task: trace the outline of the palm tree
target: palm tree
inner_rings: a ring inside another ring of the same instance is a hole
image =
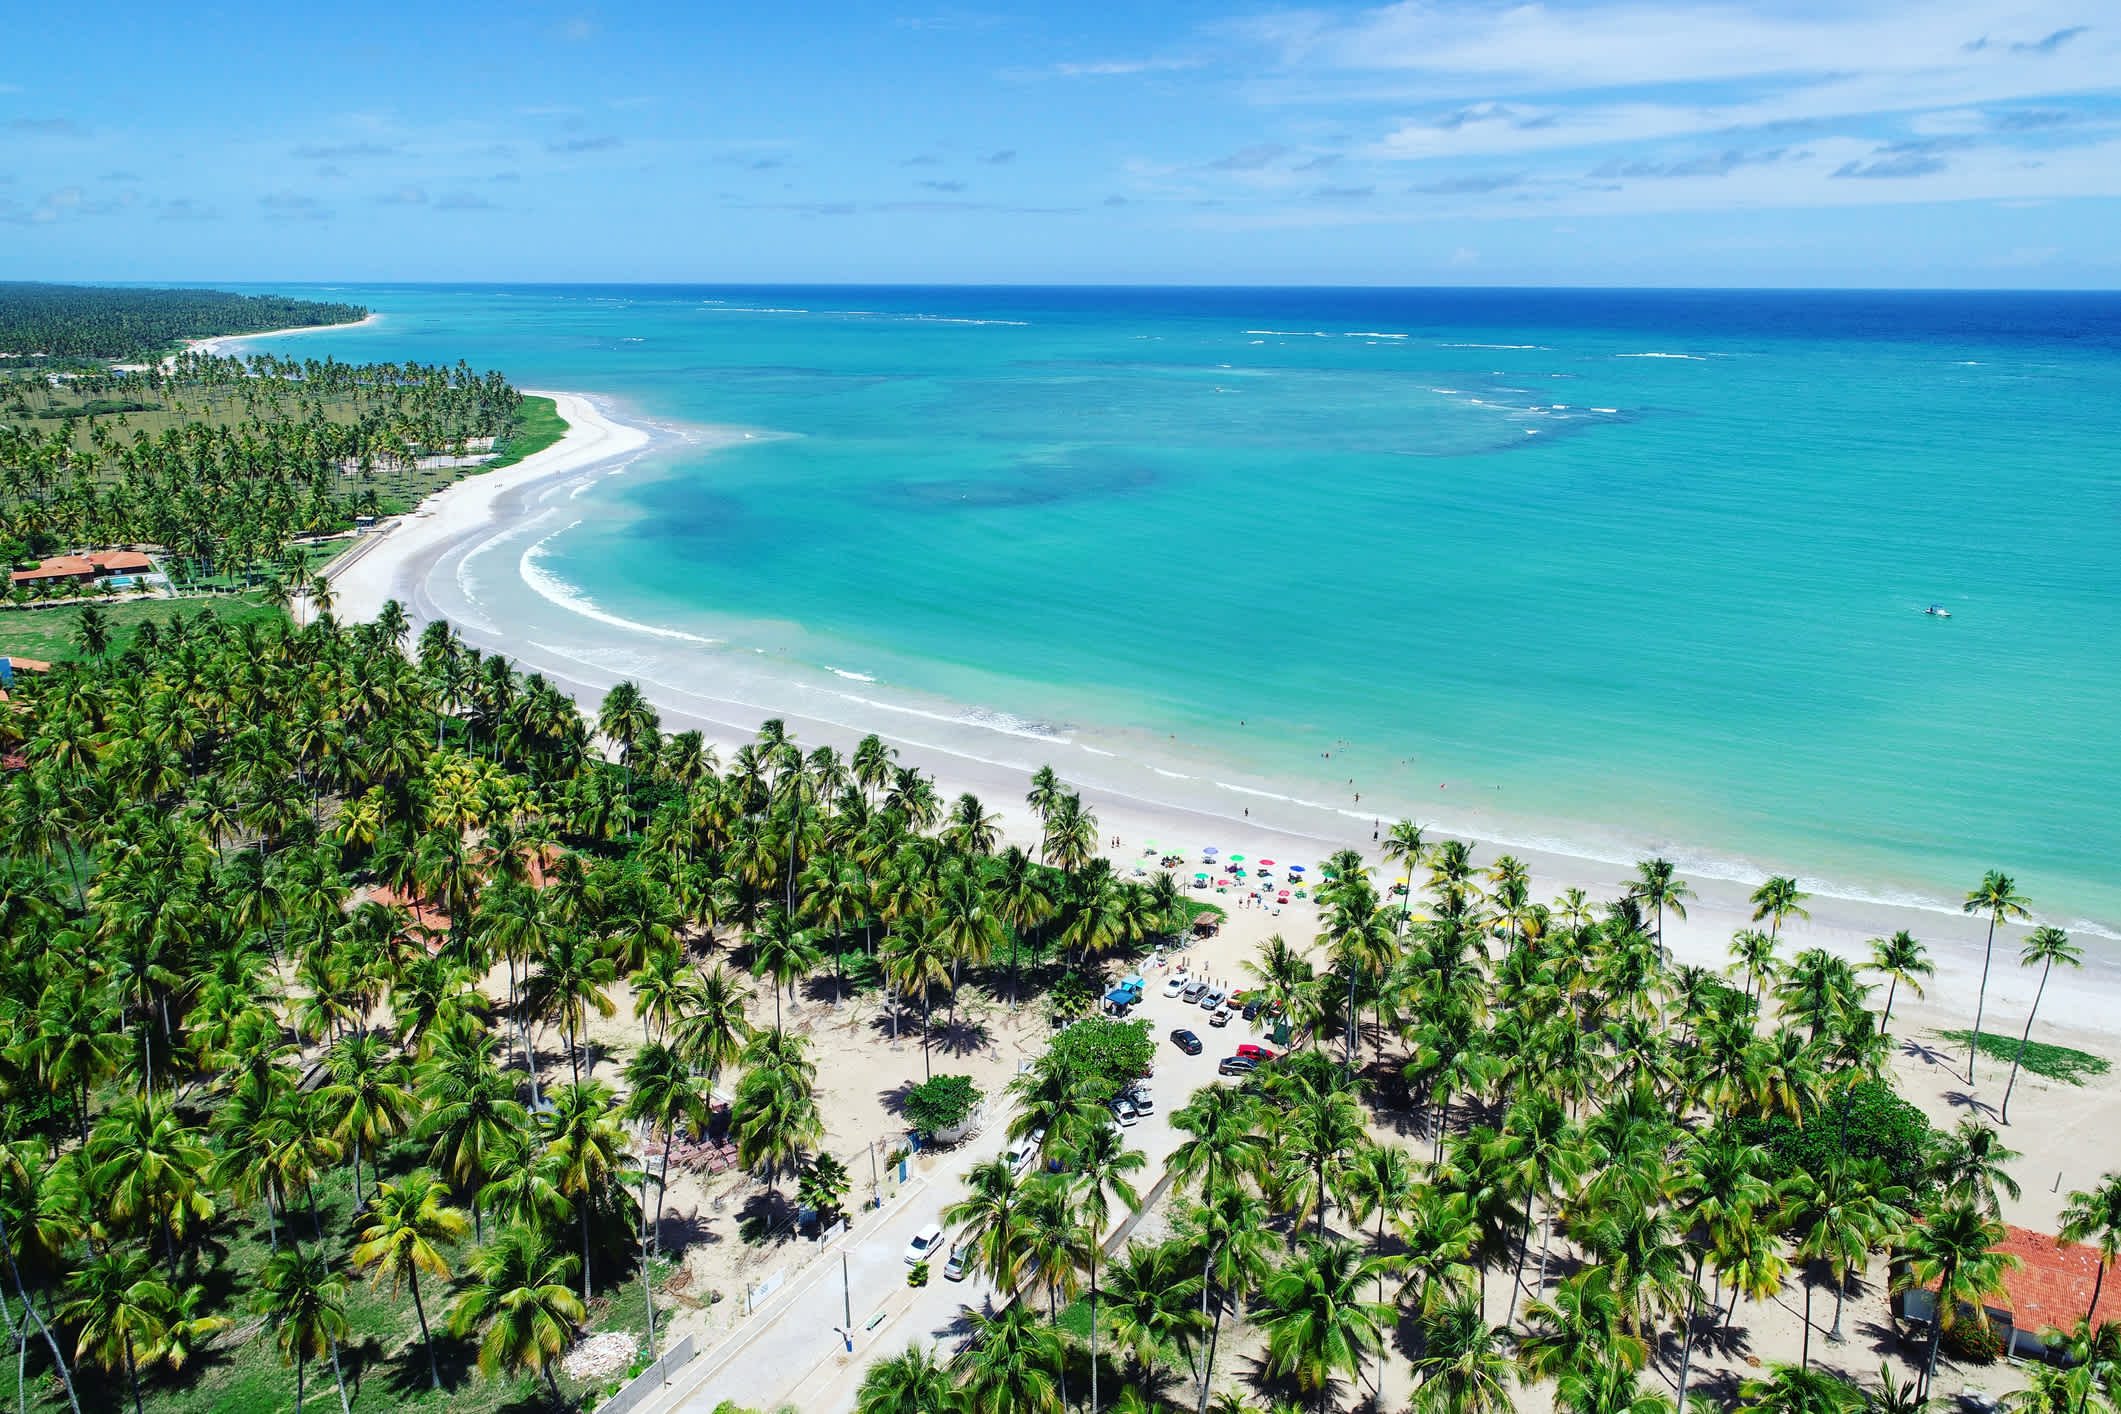
[[[1802,1366],[1777,1364],[1768,1377],[1744,1379],[1740,1384],[1741,1407],[1753,1414],[1850,1414],[1864,1405],[1864,1393],[1850,1381],[1824,1371],[1814,1372]]]
[[[1669,1414],[1673,1402],[1660,1392],[1642,1387],[1636,1370],[1621,1361],[1605,1361],[1587,1370],[1575,1370],[1561,1376],[1557,1384],[1556,1405],[1569,1414]]]
[[[1654,936],[1661,959],[1665,956],[1662,939],[1662,915],[1669,908],[1679,919],[1686,919],[1685,900],[1695,896],[1693,891],[1676,876],[1676,865],[1662,857],[1636,863],[1636,879],[1628,882],[1627,895],[1652,908],[1655,919]]]
[[[1511,1338],[1506,1328],[1487,1325],[1476,1300],[1464,1296],[1423,1320],[1423,1352],[1413,1365],[1421,1382],[1415,1392],[1415,1406],[1426,1414],[1498,1414],[1512,1408],[1506,1385],[1513,1364],[1506,1352]]]
[[[1935,1288],[1935,1310],[1923,1373],[1923,1393],[1933,1379],[1940,1335],[1960,1320],[1962,1305],[1970,1309],[1979,1327],[1987,1328],[1985,1301],[2000,1291],[2004,1275],[2019,1268],[2019,1258],[1995,1250],[2005,1237],[2003,1225],[1982,1215],[1973,1202],[1947,1199],[1935,1205],[1904,1236],[1900,1251],[1901,1265],[1892,1287],[1895,1293],[1911,1289]]]
[[[816,968],[820,960],[820,953],[811,934],[797,927],[792,915],[778,907],[772,907],[763,914],[750,934],[751,969],[755,975],[769,980],[773,985],[776,1030],[781,1027],[780,995],[785,987],[792,1003],[796,986]]]
[[[2066,1247],[2094,1240],[2099,1248],[2100,1259],[2092,1298],[2085,1320],[2090,1321],[2095,1314],[2107,1269],[2121,1250],[2121,1173],[2109,1172],[2103,1176],[2098,1186],[2090,1190],[2074,1190],[2061,1214],[2060,1242]]]
[[[1734,934],[1729,950],[1733,971],[1740,971],[1747,977],[1747,998],[1764,995],[1764,984],[1778,973],[1780,968],[1776,958],[1777,941],[1773,936],[1753,930],[1742,930]]]
[[[1757,922],[1766,919],[1771,922],[1770,937],[1779,939],[1779,928],[1789,915],[1809,919],[1809,914],[1800,904],[1810,896],[1799,889],[1795,879],[1783,876],[1769,877],[1748,899],[1754,906],[1753,921]]]
[[[660,1132],[663,1136],[661,1159],[655,1171],[657,1198],[651,1231],[651,1251],[659,1246],[669,1156],[677,1131],[685,1126],[703,1131],[708,1119],[709,1093],[674,1048],[657,1043],[644,1046],[629,1059],[626,1071],[628,1094],[621,1116],[628,1122],[642,1125],[649,1133]],[[645,1190],[642,1205],[646,1209]]]
[[[334,1138],[351,1146],[357,1203],[360,1199],[360,1168],[364,1148],[375,1171],[380,1145],[406,1131],[417,1104],[411,1088],[411,1071],[379,1035],[365,1034],[345,1037],[333,1046],[326,1059],[330,1081],[317,1096],[332,1124]]]
[[[942,1210],[941,1219],[946,1226],[963,1229],[956,1241],[973,1249],[975,1270],[985,1273],[1002,1292],[1013,1294],[1019,1285],[1022,1260],[1019,1208],[1025,1195],[1015,1165],[1000,1157],[978,1164],[963,1177],[967,1196]]]
[[[621,1166],[625,1151],[624,1137],[612,1117],[614,1096],[602,1082],[588,1081],[555,1088],[550,1110],[539,1122],[545,1158],[552,1163],[555,1185],[562,1195],[572,1199],[579,1219],[583,1243],[582,1300],[588,1302],[591,1288],[591,1211],[611,1183],[622,1177]]]
[[[1181,1229],[1202,1250],[1202,1298],[1204,1314],[1213,1298],[1209,1345],[1202,1362],[1199,1385],[1199,1408],[1206,1409],[1224,1311],[1231,1300],[1257,1288],[1273,1268],[1270,1254],[1279,1250],[1280,1238],[1268,1230],[1266,1206],[1240,1182],[1230,1180],[1206,1191],[1202,1202],[1182,1214]]]
[[[1131,1210],[1139,1210],[1140,1197],[1126,1176],[1143,1168],[1147,1161],[1142,1151],[1126,1147],[1122,1129],[1102,1123],[1073,1138],[1065,1147],[1067,1166],[1078,1189],[1081,1216],[1092,1237],[1088,1248],[1091,1312],[1091,1414],[1096,1414],[1099,1407],[1097,1349],[1099,1290],[1098,1263],[1114,1197]]]
[[[949,1372],[935,1360],[930,1347],[916,1340],[900,1353],[877,1360],[868,1368],[856,1397],[856,1414],[954,1414],[956,1407]]]
[[[953,1365],[962,1368],[962,1382],[956,1390],[960,1409],[1023,1411],[1027,1414],[1059,1414],[1061,1408],[1055,1376],[1064,1354],[1060,1336],[1037,1317],[1034,1309],[1019,1301],[1007,1305],[997,1316],[968,1309],[964,1316],[970,1328],[968,1348]]]
[[[1170,1126],[1185,1136],[1166,1160],[1166,1169],[1175,1181],[1205,1195],[1236,1179],[1260,1180],[1266,1173],[1271,1146],[1268,1136],[1259,1132],[1260,1106],[1253,1094],[1223,1086],[1205,1086],[1195,1091],[1186,1104],[1171,1114]]]
[[[1083,1221],[1071,1186],[1055,1175],[1032,1181],[1019,1208],[1023,1222],[1023,1281],[1046,1286],[1050,1320],[1057,1325],[1062,1294],[1072,1298],[1080,1289],[1079,1274],[1089,1266],[1100,1237]],[[1066,1406],[1065,1358],[1057,1366],[1062,1404]]]
[[[1192,1366],[1194,1345],[1207,1326],[1197,1303],[1203,1292],[1203,1278],[1192,1270],[1191,1251],[1179,1239],[1162,1242],[1129,1244],[1115,1260],[1107,1274],[1104,1292],[1106,1316],[1121,1347],[1129,1352],[1143,1377],[1132,1382],[1137,1389],[1150,1383],[1146,1377],[1166,1351],[1183,1354]]]
[[[2009,1103],[2029,1039],[2030,1031],[2053,966],[2058,961],[2072,968],[2081,966],[2082,950],[2072,943],[2062,929],[2050,925],[2035,928],[2021,952],[2021,966],[2041,965],[2042,971],[2034,1002],[2029,1012],[2019,1046],[2014,1054],[2013,1067],[1999,1114],[2003,1123],[2008,1124]]]
[[[432,1388],[439,1391],[442,1386],[418,1281],[421,1270],[445,1282],[452,1276],[449,1264],[437,1244],[461,1237],[468,1225],[463,1214],[449,1203],[448,1188],[433,1172],[420,1169],[398,1183],[381,1183],[371,1197],[367,1219],[349,1256],[355,1267],[373,1267],[377,1283],[389,1276],[394,1297],[400,1279],[408,1283],[429,1361]]]
[[[673,1031],[672,1043],[682,1057],[712,1084],[721,1072],[737,1062],[753,1032],[744,1010],[752,994],[727,968],[719,964],[699,977],[697,990],[687,998]]]
[[[918,919],[905,919],[884,950],[885,973],[902,992],[917,992],[921,1000],[923,1017],[922,1031],[924,1078],[933,1078],[929,1051],[932,1013],[932,991],[937,986],[950,986],[953,952],[946,940]]]
[[[1414,884],[1414,873],[1428,853],[1429,846],[1424,839],[1424,828],[1409,819],[1401,819],[1386,831],[1381,850],[1382,858],[1388,863],[1399,865],[1406,870],[1406,884],[1410,894]],[[1402,931],[1409,912],[1403,905],[1398,912],[1394,935]]]
[[[1929,961],[1925,947],[1906,930],[1900,930],[1887,939],[1871,939],[1872,957],[1862,968],[1890,978],[1888,1000],[1878,1028],[1883,1032],[1889,1025],[1891,1012],[1898,985],[1906,984],[1919,1000],[1924,996],[1921,979],[1934,975],[1934,965]]]
[[[299,1244],[270,1258],[260,1275],[260,1285],[252,1300],[253,1311],[264,1316],[284,1360],[296,1366],[296,1414],[301,1414],[307,1360],[330,1355],[343,1412],[348,1402],[338,1365],[337,1347],[350,1331],[345,1309],[346,1276],[333,1270],[323,1254],[304,1252]]]
[[[1265,1282],[1257,1317],[1268,1334],[1267,1365],[1272,1374],[1292,1379],[1299,1389],[1315,1395],[1322,1411],[1330,1382],[1337,1372],[1358,1378],[1364,1353],[1378,1348],[1392,1309],[1388,1304],[1367,1298],[1364,1293],[1381,1274],[1382,1260],[1363,1257],[1352,1244],[1305,1237],[1287,1262]]]
[[[552,1248],[541,1234],[516,1224],[501,1233],[474,1258],[474,1280],[453,1303],[449,1328],[460,1338],[484,1329],[477,1356],[478,1368],[487,1375],[528,1373],[545,1377],[555,1410],[565,1407],[552,1368],[572,1342],[574,1329],[586,1318],[585,1308],[568,1287],[575,1258]]]
[[[1848,1271],[1861,1268],[1871,1249],[1889,1239],[1904,1224],[1907,1190],[1891,1182],[1881,1161],[1836,1155],[1816,1174],[1799,1171],[1781,1187],[1783,1218],[1800,1258],[1824,1263],[1835,1282],[1835,1320],[1827,1339],[1838,1344],[1844,1340],[1840,1326]],[[1813,1282],[1804,1280],[1806,1305],[1800,1369],[1808,1369]]]
[[[2001,1218],[1999,1190],[2015,1201],[2020,1198],[2020,1188],[2005,1167],[2022,1156],[2003,1145],[1997,1131],[1973,1117],[1961,1119],[1953,1131],[1937,1136],[1929,1161],[1929,1176],[1947,1197],[1971,1201],[1990,1218]]]
[[[1985,872],[1982,883],[1966,895],[1962,911],[1967,914],[1986,913],[1989,919],[1975,1021],[1969,1048],[1969,1065],[1967,1083],[1973,1084],[1976,1058],[1980,1045],[1986,989],[1993,953],[1994,936],[1997,925],[2006,917],[2024,919],[2030,918],[2030,901],[2018,893],[2014,880],[1998,871]]]
[[[138,1371],[139,1359],[162,1339],[176,1294],[156,1276],[148,1256],[138,1251],[106,1251],[75,1275],[70,1284],[73,1295],[58,1311],[58,1320],[80,1324],[75,1358],[92,1361],[106,1370],[124,1369],[130,1383],[136,1414],[142,1411]]]

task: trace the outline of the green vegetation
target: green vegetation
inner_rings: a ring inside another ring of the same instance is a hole
[[[554,399],[532,395],[523,397],[510,429],[496,445],[496,456],[481,469],[491,471],[511,466],[557,443],[566,432],[569,425],[559,416]]]
[[[1109,1099],[1146,1072],[1156,1049],[1146,1020],[1125,1021],[1094,1015],[1076,1022],[1056,1037],[1047,1054],[1053,1058],[1051,1063],[1073,1077],[1086,1091],[1096,1091],[1098,1099]]]
[[[1807,1100],[1802,1127],[1787,1113],[1766,1114],[1739,1121],[1736,1131],[1747,1143],[1763,1145],[1769,1157],[1765,1175],[1777,1183],[1801,1174],[1821,1174],[1838,1158],[1881,1162],[1893,1182],[1919,1195],[1931,1186],[1928,1171],[1939,1137],[1920,1110],[1897,1095],[1886,1081],[1866,1078],[1822,1100]]]
[[[2026,1041],[2024,1045],[2022,1064],[2024,1070],[2043,1077],[2081,1086],[2086,1078],[2107,1074],[2111,1067],[2109,1059],[2057,1044]],[[1985,1031],[1981,1036],[1980,1053],[1994,1060],[2009,1063],[2018,1057],[2021,1042],[2019,1037]],[[1963,1047],[1971,1042],[1974,1033],[1969,1029],[1944,1029],[1935,1033],[1942,1039]]]
[[[109,654],[122,655],[134,646],[144,625],[156,626],[142,650],[151,652],[163,629],[178,618],[191,619],[204,609],[224,627],[235,628],[248,622],[259,626],[284,616],[284,609],[261,595],[222,595],[204,603],[195,599],[135,599],[95,606],[109,633]],[[62,605],[49,608],[0,611],[0,654],[56,662],[82,657],[80,626],[84,606]]]
[[[183,341],[205,337],[354,322],[367,316],[365,307],[271,296],[248,296],[210,290],[110,288],[28,283],[0,283],[0,354],[43,355],[50,359],[143,359],[173,352]]]
[[[145,372],[87,371],[62,382],[18,372],[0,373],[0,554],[17,563],[85,545],[153,543],[172,578],[187,586],[248,585],[288,573],[287,546],[296,535],[344,531],[360,516],[414,503],[477,468],[461,461],[481,439],[514,436],[522,398],[496,374],[402,364],[360,366],[259,356],[247,360],[186,354]],[[113,405],[149,405],[157,411],[98,412]]]
[[[960,1124],[973,1113],[983,1098],[982,1093],[969,1076],[946,1074],[935,1076],[912,1089],[907,1096],[903,1114],[909,1128],[925,1136],[946,1131]]]

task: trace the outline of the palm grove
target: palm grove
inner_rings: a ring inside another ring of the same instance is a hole
[[[1081,803],[1054,788],[1045,863],[997,845],[996,819],[969,795],[950,803],[873,737],[851,756],[802,748],[774,723],[722,765],[695,731],[667,735],[630,683],[604,700],[594,734],[569,697],[429,624],[410,658],[406,621],[392,604],[374,625],[221,625],[205,610],[63,666],[0,717],[0,735],[26,762],[3,791],[7,1005],[0,1022],[7,1142],[0,1171],[9,1324],[28,1370],[55,1373],[78,1409],[180,1387],[221,1332],[263,1318],[290,1366],[288,1397],[299,1402],[321,1380],[346,1398],[349,1283],[366,1279],[403,1300],[419,1333],[400,1356],[433,1388],[452,1359],[565,1396],[552,1370],[595,1301],[634,1282],[651,1304],[658,1169],[673,1133],[707,1126],[710,1086],[730,1086],[742,1163],[831,1207],[845,1195],[844,1167],[816,1149],[821,1130],[807,1040],[781,1025],[812,973],[897,989],[903,1026],[919,1029],[972,968],[1003,980],[1143,941],[1186,916],[1167,878],[1154,888],[1114,878]],[[641,1038],[615,1066],[590,1043],[591,1023],[630,995]],[[271,1256],[256,1273],[222,1265],[232,1238],[262,1231]],[[699,959],[720,940],[738,942],[743,968]]]
[[[1704,1398],[1787,1414],[1922,1408],[1940,1358],[1994,1359],[1985,1307],[2007,1272],[1999,1194],[2018,1195],[1998,1131],[1972,1118],[1941,1134],[1892,1091],[1879,992],[1919,991],[1932,968],[1914,938],[1880,939],[1862,966],[1779,938],[1806,897],[1789,878],[1772,880],[1754,896],[1756,928],[1738,934],[1727,974],[1666,962],[1661,925],[1692,896],[1664,860],[1644,863],[1627,895],[1598,909],[1574,889],[1550,906],[1531,902],[1525,867],[1507,855],[1480,870],[1460,841],[1431,842],[1405,821],[1387,836],[1385,858],[1427,886],[1404,906],[1383,900],[1355,851],[1333,858],[1311,946],[1270,938],[1247,965],[1255,994],[1294,1024],[1300,1048],[1235,1083],[1201,1088],[1172,1118],[1183,1139],[1167,1161],[1169,1236],[1107,1252],[1101,1243],[1116,1204],[1135,1205],[1150,1176],[1104,1108],[1113,1080],[1057,1050],[1015,1081],[1011,1138],[1038,1137],[1044,1165],[980,1164],[944,1218],[1001,1294],[999,1309],[966,1312],[972,1338],[952,1360],[915,1345],[870,1367],[861,1414],[1089,1408],[1320,1409],[1368,1397],[1394,1344],[1411,1363],[1413,1407],[1436,1414],[1494,1414],[1534,1384],[1570,1414],[1667,1414]],[[1816,1365],[1812,1340],[1843,1342],[1846,1298],[1875,1256],[1889,1256],[1891,1289],[1938,1289],[1942,1319],[1902,1338],[1917,1379],[1858,1387]],[[2121,1392],[2121,1325],[2091,1326],[2089,1309],[2073,1330],[2046,1334],[2066,1363],[2035,1367],[2021,1409],[2076,1414]],[[1749,1378],[1696,1388],[1702,1343],[1728,1351],[1747,1308],[1789,1292],[1803,1304],[1804,1342]],[[2071,1197],[2063,1235],[2112,1255],[2121,1243],[2121,1174]],[[2025,914],[2010,880],[1992,873],[1966,907],[1994,920]],[[2040,928],[2024,947],[2027,966],[2073,965],[2077,953],[2057,929]],[[1232,1385],[1228,1347],[1237,1319],[1249,1326],[1258,1396]],[[1384,1124],[1418,1134],[1415,1148],[1373,1137]]]

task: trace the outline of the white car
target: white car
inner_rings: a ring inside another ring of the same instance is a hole
[[[1020,1174],[1037,1161],[1044,1140],[1045,1130],[1037,1129],[1004,1153],[1003,1157],[1013,1171]]]
[[[1126,1097],[1141,1115],[1151,1114],[1154,1109],[1154,1099],[1152,1089],[1145,1083],[1138,1083],[1128,1093]]]
[[[904,1260],[908,1265],[921,1263],[930,1259],[934,1251],[942,1242],[942,1231],[939,1225],[931,1224],[922,1229],[913,1237],[906,1251]]]
[[[1140,1111],[1130,1098],[1123,1096],[1111,1100],[1109,1107],[1116,1121],[1123,1127],[1131,1127],[1139,1121]]]
[[[1169,977],[1162,994],[1167,998],[1173,998],[1181,996],[1190,980],[1186,972],[1181,971]]]

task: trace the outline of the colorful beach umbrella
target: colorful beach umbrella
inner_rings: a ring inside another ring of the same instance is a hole
[[[1298,864],[1287,865],[1288,871],[1294,874],[1300,874],[1306,871],[1306,866]]]
[[[1257,862],[1262,868],[1269,867],[1274,867],[1275,862],[1270,859],[1262,859]]]
[[[1245,861],[1245,856],[1238,854],[1233,854],[1228,857],[1232,863],[1241,863]]]
[[[1218,848],[1213,846],[1203,846],[1202,853],[1207,856],[1216,856],[1219,852]]]

